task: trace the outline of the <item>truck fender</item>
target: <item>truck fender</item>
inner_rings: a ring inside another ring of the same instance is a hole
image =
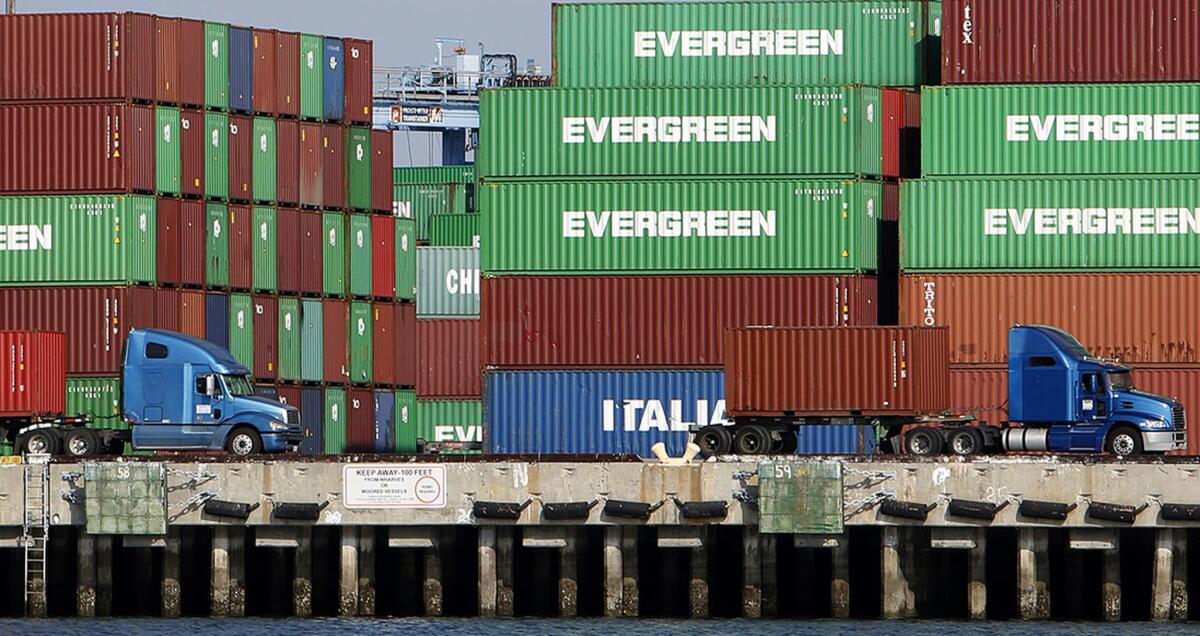
[[[237,421],[231,421],[220,426],[215,430],[211,440],[209,450],[224,450],[229,436],[236,427],[247,426],[253,429],[261,435],[266,434],[270,432],[269,418],[253,413],[247,413],[240,416]]]

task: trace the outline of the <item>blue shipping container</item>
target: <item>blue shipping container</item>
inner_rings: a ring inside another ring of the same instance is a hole
[[[277,401],[279,400],[277,388],[273,386],[255,385],[254,388],[254,394],[259,397]]]
[[[230,110],[249,113],[253,111],[253,37],[251,29],[240,27],[229,27],[229,51],[230,55],[229,66],[229,106]]]
[[[301,391],[300,417],[303,437],[300,446],[300,453],[310,455],[318,455],[324,452],[323,436],[323,418],[324,414],[323,391],[320,387],[303,387]]]
[[[873,427],[868,425],[829,425],[827,426],[813,426],[801,427],[797,433],[797,454],[804,455],[872,454],[876,453],[876,435]]]
[[[393,391],[375,391],[375,453],[389,453],[396,452],[395,429],[395,395]]]
[[[206,297],[206,323],[205,340],[225,350],[229,350],[229,337],[228,296],[223,294],[209,293]]]
[[[338,38],[325,37],[323,47],[324,52],[323,87],[324,94],[323,113],[325,118],[331,120],[340,120],[344,118],[344,56],[343,41]]]

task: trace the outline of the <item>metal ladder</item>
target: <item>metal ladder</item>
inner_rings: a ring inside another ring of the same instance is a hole
[[[25,607],[30,608],[32,594],[40,592],[45,595],[49,532],[49,465],[45,463],[28,463],[25,467],[24,515],[22,543],[25,549]]]

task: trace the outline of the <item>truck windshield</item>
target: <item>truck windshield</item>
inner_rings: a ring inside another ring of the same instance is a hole
[[[248,378],[244,376],[230,375],[223,376],[228,392],[232,396],[238,397],[253,396],[253,388]]]
[[[1124,372],[1110,372],[1108,375],[1108,380],[1112,391],[1126,391],[1135,389],[1131,372],[1126,371]]]

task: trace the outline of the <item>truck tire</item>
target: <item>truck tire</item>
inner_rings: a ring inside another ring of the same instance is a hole
[[[49,428],[31,430],[19,437],[17,447],[21,453],[47,454],[52,455],[58,454],[61,440],[57,431]]]
[[[965,457],[975,455],[982,452],[984,445],[984,436],[979,430],[973,427],[964,427],[956,430],[950,433],[947,442],[948,449],[952,454]]]
[[[793,430],[787,429],[780,429],[778,432],[781,438],[782,442],[774,452],[787,455],[794,454],[798,447],[798,440],[797,435]]]
[[[261,453],[262,449],[262,443],[261,436],[253,429],[246,427],[241,427],[233,430],[227,439],[226,444],[226,450],[231,453],[237,456],[247,456]]]
[[[1140,455],[1143,451],[1143,443],[1141,435],[1137,430],[1127,426],[1121,426],[1110,432],[1105,444],[1105,450],[1109,453],[1121,457],[1128,457]]]
[[[75,428],[67,431],[63,437],[62,449],[64,454],[71,457],[87,457],[99,454],[100,450],[100,441],[98,437],[92,430],[84,428]]]
[[[910,430],[905,436],[905,450],[907,454],[921,457],[938,455],[942,452],[943,442],[941,434],[936,430],[930,427],[922,426]]]
[[[737,455],[753,455],[764,454],[770,450],[772,443],[772,438],[765,427],[755,424],[741,426],[734,435],[733,449]]]
[[[710,425],[701,428],[695,435],[695,442],[701,449],[701,454],[706,457],[723,455],[729,453],[733,444],[733,436],[728,426]]]

